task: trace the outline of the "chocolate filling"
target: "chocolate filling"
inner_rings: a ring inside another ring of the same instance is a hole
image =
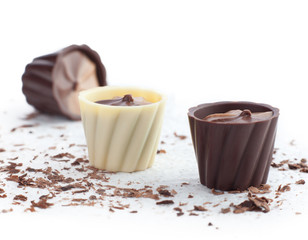
[[[249,109],[244,109],[246,110],[231,110],[227,112],[223,113],[218,113],[210,114],[202,119],[208,122],[221,123],[240,123],[255,122],[269,119],[273,114],[272,111],[262,112],[256,112],[252,113]]]
[[[138,106],[151,104],[152,103],[147,101],[142,97],[134,97],[130,94],[126,94],[123,98],[119,97],[115,97],[112,99],[102,100],[94,102],[96,103],[105,105],[118,106]]]

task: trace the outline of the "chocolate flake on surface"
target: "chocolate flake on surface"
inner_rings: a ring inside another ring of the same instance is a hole
[[[164,201],[156,202],[156,205],[167,205],[174,204],[174,201],[172,200],[162,200]]]
[[[161,153],[165,154],[166,152],[166,150],[162,149],[158,150],[157,149],[157,154],[163,154]]]
[[[188,137],[184,135],[179,135],[175,132],[174,131],[174,136],[180,139],[180,140],[184,140]]]
[[[9,208],[11,209],[4,209],[0,212],[5,213],[12,212],[13,210],[13,208]]]
[[[55,205],[52,203],[48,203],[46,198],[44,198],[40,199],[37,203],[35,201],[31,201],[31,207],[35,207],[45,209],[50,208],[48,207]]]
[[[38,112],[32,112],[34,113],[30,113],[26,115],[23,119],[24,120],[31,120],[36,118],[41,114]]]
[[[298,164],[293,164],[289,163],[288,165],[289,169],[294,170],[300,169],[302,167]]]
[[[38,126],[40,124],[25,124],[20,126],[19,126],[12,129],[11,128],[11,132],[15,132],[17,129],[26,128],[30,128]]]
[[[211,190],[212,194],[217,195],[222,195],[225,193],[222,191],[216,191],[213,187]]]
[[[290,191],[291,190],[291,186],[290,188],[289,184],[287,184],[283,186],[281,185],[280,184],[277,190],[277,192],[283,192]]]
[[[66,153],[62,153],[52,156],[52,158],[62,158],[66,157],[71,159],[74,158],[75,158],[75,156],[67,152]]]
[[[221,213],[225,214],[230,212],[232,210],[229,208],[222,208],[221,211]]]
[[[200,206],[194,205],[194,210],[197,211],[208,211],[208,209],[207,209],[202,206]]]
[[[301,180],[296,181],[296,184],[300,185],[304,185],[305,184],[305,180],[303,179],[299,179]]]
[[[6,194],[2,194],[1,196],[0,194],[0,198],[7,198],[7,195]]]
[[[15,200],[23,201],[27,201],[27,197],[21,194],[17,195],[12,199],[14,200],[17,201]]]
[[[173,193],[174,194],[176,194],[176,191],[172,190],[172,192],[168,191],[170,190],[164,189],[168,187],[167,186],[162,185],[160,186],[156,189],[159,194],[165,197],[174,197]]]

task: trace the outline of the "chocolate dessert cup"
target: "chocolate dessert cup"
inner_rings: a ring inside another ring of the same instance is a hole
[[[80,120],[80,111],[78,101],[78,97],[79,91],[85,90],[94,87],[107,85],[106,80],[106,71],[97,52],[96,52],[86,45],[71,45],[57,52],[35,58],[33,61],[26,66],[22,79],[23,85],[22,90],[26,98],[27,102],[41,112],[53,115],[62,115],[72,120]]]
[[[107,87],[99,87],[80,92],[79,98],[82,120],[88,148],[90,164],[97,168],[109,171],[118,172],[130,172],[144,170],[152,166],[156,155],[161,129],[165,104],[165,96],[150,90],[146,90],[135,88],[126,88],[105,86]],[[136,106],[105,105],[98,102],[103,102],[118,101],[116,97],[122,96],[125,101],[124,95],[129,95],[138,98],[143,98],[151,104]]]
[[[269,105],[250,102],[218,102],[214,103],[203,104],[189,109],[188,115],[192,139],[198,164],[200,181],[204,185],[210,188],[221,190],[242,190],[246,189],[250,186],[259,186],[266,183],[267,181],[274,146],[279,110]],[[218,113],[225,113],[231,110],[241,110],[244,112],[238,116],[243,119],[234,122],[225,120],[211,122],[204,119],[206,117]],[[272,114],[267,119],[258,119],[254,121],[244,116],[246,111],[259,113],[272,111]]]

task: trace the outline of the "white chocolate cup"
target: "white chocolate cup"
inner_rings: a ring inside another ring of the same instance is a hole
[[[156,154],[160,136],[166,99],[164,96],[153,91],[135,88],[129,88],[105,86],[106,87],[98,87],[83,91],[79,93],[79,100],[82,120],[88,148],[89,158],[90,164],[97,168],[115,172],[131,172],[145,170],[153,165]],[[123,96],[130,93],[134,97],[142,97],[147,101],[152,102],[151,104],[138,106],[115,106],[99,104],[94,102],[101,100],[111,99],[117,96]]]

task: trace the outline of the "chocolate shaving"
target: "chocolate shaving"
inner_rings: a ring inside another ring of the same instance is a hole
[[[27,201],[27,197],[23,195],[19,194],[21,195],[16,195],[13,199],[13,200],[26,201]]]
[[[38,112],[32,112],[34,113],[30,113],[26,115],[23,119],[24,120],[31,120],[35,118],[41,114]]]
[[[156,205],[167,205],[174,204],[174,201],[172,200],[162,200],[164,201],[156,202]]]
[[[4,209],[0,212],[5,213],[12,212],[14,210],[11,208],[9,209]]]
[[[248,199],[237,205],[231,204],[230,206],[234,207],[235,208],[233,212],[233,213],[237,214],[246,212],[247,211],[254,211],[258,212],[261,211],[265,213],[270,211],[269,205],[270,199],[263,197],[260,198],[255,196],[251,196],[251,194],[248,194]]]
[[[180,139],[180,140],[184,140],[188,137],[184,135],[179,135],[175,132],[174,131],[174,136]]]
[[[279,186],[277,190],[277,192],[284,192],[292,190],[291,189],[291,188],[288,184],[283,186],[279,185]]]
[[[288,165],[289,169],[294,170],[300,169],[302,167],[298,164],[291,164],[289,163]]]
[[[196,211],[208,211],[208,209],[207,209],[202,206],[196,206],[195,204],[194,209]]]
[[[78,158],[72,163],[71,164],[72,166],[76,166],[81,165],[79,164],[85,162],[86,161],[82,158]]]
[[[297,181],[296,180],[296,184],[300,185],[304,185],[305,184],[305,180],[301,179]]]
[[[12,129],[11,128],[11,132],[15,132],[17,129],[25,128],[29,128],[38,126],[40,124],[25,124],[20,126],[19,126]]]
[[[222,208],[221,211],[221,213],[225,214],[230,212],[232,210],[229,208]]]
[[[160,186],[156,189],[159,194],[165,197],[174,197],[173,193],[174,194],[175,193],[176,195],[176,193],[173,189],[172,194],[169,190],[165,189],[167,186],[162,185]]]
[[[42,198],[44,199],[40,199],[37,203],[33,201],[31,201],[31,202],[32,205],[30,206],[34,208],[35,207],[43,209],[46,209],[55,204],[51,203],[48,203],[46,198]]]
[[[161,154],[161,153],[165,154],[166,152],[166,150],[162,149],[158,150],[157,149],[157,154]]]
[[[279,164],[272,162],[271,165],[271,167],[278,168],[284,165],[280,163]]]
[[[66,152],[67,153],[62,153],[52,156],[52,158],[62,158],[66,157],[71,159],[74,158],[75,158],[75,156],[71,154]]]
[[[213,187],[211,190],[212,194],[217,195],[222,195],[225,193],[223,191],[219,192],[215,191],[215,190]]]

